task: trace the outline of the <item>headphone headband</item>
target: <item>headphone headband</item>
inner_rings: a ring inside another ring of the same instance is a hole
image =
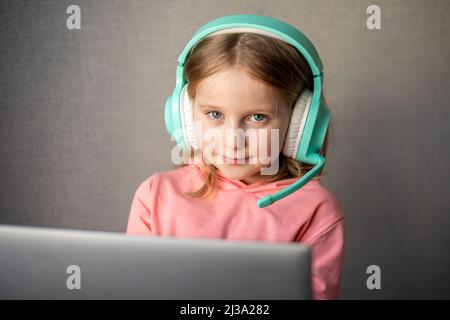
[[[278,38],[294,46],[306,59],[310,67],[314,77],[321,76],[323,69],[323,64],[312,42],[299,30],[284,22],[270,17],[250,14],[243,14],[241,15],[233,15],[218,18],[207,23],[197,30],[180,55],[178,59],[178,65],[183,67],[188,55],[198,42],[204,38],[214,33],[237,32],[250,32],[263,34]]]

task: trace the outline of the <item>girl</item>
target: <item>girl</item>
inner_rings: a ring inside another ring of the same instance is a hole
[[[313,299],[335,299],[339,297],[340,279],[343,261],[344,233],[343,218],[340,206],[332,193],[322,186],[319,180],[323,175],[318,175],[293,194],[263,209],[255,205],[257,199],[280,190],[303,176],[312,166],[301,163],[285,155],[278,150],[271,150],[279,159],[279,170],[273,175],[261,174],[261,169],[266,166],[259,158],[258,150],[251,150],[247,139],[240,141],[223,138],[229,132],[252,129],[258,131],[278,129],[279,144],[283,147],[294,101],[304,89],[313,90],[313,77],[307,61],[296,49],[284,41],[266,35],[244,32],[211,35],[201,40],[190,53],[184,66],[185,78],[188,82],[187,93],[192,104],[193,114],[201,147],[198,151],[192,149],[185,164],[164,172],[155,173],[140,184],[132,201],[127,230],[127,235],[146,235],[215,238],[244,240],[298,242],[310,246],[312,250],[312,279]],[[222,139],[211,142],[204,133],[212,129],[222,133]],[[243,151],[241,159],[246,163],[236,163],[236,150]],[[325,158],[327,142],[326,136],[321,153]],[[273,141],[271,136],[267,136],[269,146]]]

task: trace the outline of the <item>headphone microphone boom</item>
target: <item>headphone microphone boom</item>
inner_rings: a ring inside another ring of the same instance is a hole
[[[261,208],[268,206],[298,190],[322,171],[326,159],[319,154],[323,144],[330,117],[330,112],[323,98],[322,92],[323,74],[323,64],[313,44],[302,32],[290,25],[280,20],[265,16],[250,14],[241,14],[221,17],[207,23],[198,29],[179,56],[176,71],[176,84],[172,94],[167,99],[165,105],[165,125],[169,135],[174,136],[178,146],[182,149],[193,148],[198,150],[198,142],[193,127],[193,120],[192,107],[187,94],[187,82],[184,76],[184,66],[187,56],[198,42],[205,37],[221,33],[247,32],[266,35],[283,40],[298,50],[306,59],[312,71],[314,89],[311,93],[307,88],[303,90],[295,102],[282,152],[286,156],[302,162],[314,165],[307,173],[285,188],[273,194],[262,197],[257,200],[257,205]]]

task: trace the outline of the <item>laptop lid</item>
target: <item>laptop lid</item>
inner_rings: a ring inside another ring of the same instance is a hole
[[[199,238],[129,236],[120,233],[2,225],[0,229],[0,299],[179,299],[183,300],[250,299],[311,299],[310,248],[298,243]]]

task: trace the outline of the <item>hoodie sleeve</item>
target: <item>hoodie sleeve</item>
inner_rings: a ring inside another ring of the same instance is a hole
[[[137,189],[133,198],[129,215],[128,224],[126,234],[129,235],[151,235],[151,226],[150,221],[151,213],[149,208],[150,198],[152,184],[153,179],[151,177],[143,182]]]
[[[314,300],[337,299],[339,298],[341,270],[342,271],[344,252],[344,226],[343,219],[340,219],[319,235],[307,243],[305,244],[310,246],[312,254],[312,264],[311,268],[312,276],[312,297]]]

